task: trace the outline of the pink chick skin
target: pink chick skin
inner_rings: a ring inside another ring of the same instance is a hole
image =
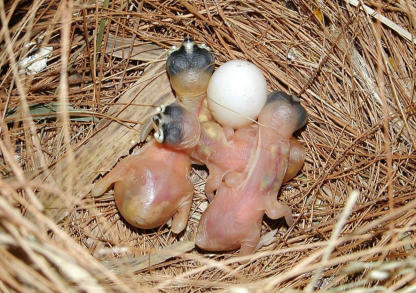
[[[217,123],[213,121],[208,121],[201,124],[201,132],[200,139],[196,147],[192,150],[191,157],[198,162],[205,164],[209,170],[209,175],[205,187],[205,192],[209,200],[212,201],[215,192],[223,180],[224,176],[232,171],[243,172],[249,161],[250,156],[255,149],[256,145],[256,137],[258,130],[258,126],[254,124],[241,128],[234,132],[232,129],[225,129]],[[302,166],[304,161],[304,148],[293,136],[290,140],[290,152],[288,165],[283,182],[286,182],[294,177],[298,172]]]
[[[167,106],[158,107],[158,113],[150,118],[144,125],[140,139],[143,143],[151,131],[155,130],[154,136],[157,142],[152,141],[142,148],[139,154],[125,158],[111,171],[102,179],[97,182],[92,191],[92,196],[98,196],[114,185],[115,201],[119,212],[127,222],[136,227],[144,229],[155,228],[164,224],[173,216],[172,227],[172,232],[177,233],[181,232],[186,226],[192,202],[193,186],[189,179],[191,160],[186,150],[194,147],[198,142],[200,134],[200,125],[197,115],[201,102],[205,95],[209,80],[214,68],[214,59],[207,46],[195,44],[191,38],[185,38],[181,46],[170,51],[167,61],[166,67],[172,87],[177,94],[178,102]]]
[[[188,177],[191,166],[191,161],[188,155],[180,151],[176,151],[153,141],[142,148],[140,153],[126,158],[119,162],[117,166],[96,184],[92,191],[92,196],[99,196],[114,184],[114,189],[116,206],[125,220],[133,226],[144,229],[151,229],[165,224],[173,216],[172,227],[172,232],[177,233],[181,232],[186,226],[192,202],[193,186]]]
[[[202,216],[199,225],[196,237],[196,245],[205,250],[212,251],[228,251],[240,248],[240,255],[246,255],[251,253],[255,250],[260,238],[261,225],[264,214],[273,219],[284,217],[288,225],[292,225],[293,221],[290,208],[286,205],[277,201],[276,197],[287,172],[290,159],[291,138],[294,132],[306,123],[306,112],[297,100],[281,92],[273,92],[269,96],[266,104],[259,115],[259,129],[257,134],[255,151],[250,155],[250,159],[243,172],[232,172],[226,175],[220,185],[212,202]],[[301,169],[297,164],[303,163],[303,152],[299,151],[300,144],[294,144],[297,150],[293,154],[291,172]]]

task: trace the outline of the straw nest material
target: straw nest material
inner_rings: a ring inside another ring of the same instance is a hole
[[[416,9],[414,1],[266,1],[98,1],[0,1],[0,91],[1,105],[0,292],[137,292],[159,290],[163,292],[195,292],[222,290],[230,292],[266,292],[289,289],[309,291],[415,291],[416,153],[415,43]],[[194,168],[192,178],[195,185],[194,202],[186,231],[178,236],[172,234],[168,225],[149,231],[135,229],[122,220],[115,207],[112,191],[94,199],[88,194],[93,182],[113,167],[118,161],[139,148],[138,135],[142,122],[162,103],[167,104],[174,99],[165,71],[167,49],[180,43],[186,34],[211,47],[217,66],[231,59],[246,59],[256,64],[266,76],[270,90],[281,90],[299,95],[309,115],[308,125],[297,134],[307,151],[306,163],[297,177],[283,186],[278,198],[292,207],[296,225],[287,229],[283,221],[264,220],[261,243],[256,253],[243,259],[236,257],[236,253],[207,253],[195,248],[192,242],[200,215],[207,205],[203,189],[206,172],[203,168]]]

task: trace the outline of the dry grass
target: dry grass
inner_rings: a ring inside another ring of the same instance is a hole
[[[413,1],[364,1],[355,6],[345,4],[352,1],[144,1],[106,1],[96,3],[84,1],[0,1],[0,96],[1,100],[0,167],[0,292],[67,292],[70,287],[85,292],[136,292],[159,290],[163,292],[198,292],[210,290],[228,290],[232,292],[266,292],[286,289],[332,291],[360,288],[364,291],[395,291],[410,292],[416,290],[415,226],[416,216],[416,159],[415,42],[408,40],[403,32],[414,35],[416,24],[416,7]],[[288,230],[281,222],[265,220],[261,249],[242,265],[234,253],[208,254],[194,248],[192,241],[200,214],[207,204],[202,191],[206,172],[200,169],[193,170],[196,193],[187,231],[176,237],[166,225],[157,230],[143,231],[128,226],[117,213],[111,192],[99,198],[87,196],[93,180],[110,169],[120,158],[137,149],[138,132],[142,122],[155,106],[173,99],[164,69],[166,48],[179,44],[185,34],[211,47],[218,65],[233,58],[247,59],[263,70],[271,89],[280,89],[300,95],[311,119],[299,136],[307,150],[307,161],[300,174],[283,187],[279,197],[292,207],[296,224]],[[47,67],[37,74],[21,73],[17,64],[40,48],[52,47]],[[368,8],[375,9],[382,24],[368,13]],[[388,23],[386,19],[400,27],[402,31]]]

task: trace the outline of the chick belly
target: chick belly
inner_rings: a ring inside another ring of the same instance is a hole
[[[220,202],[215,198],[213,202],[201,219],[196,238],[196,245],[201,248],[208,251],[227,251],[239,249],[242,243],[249,242],[254,242],[258,239],[260,232],[262,219],[264,212],[259,211],[251,200],[244,203],[243,197],[234,205],[230,205],[230,202],[225,202],[227,198]],[[215,200],[216,204],[214,205]]]
[[[138,228],[147,229],[155,228],[162,225],[168,221],[176,211],[178,205],[177,201],[170,201],[166,200],[162,201],[150,201],[151,197],[160,197],[162,196],[157,194],[149,197],[149,194],[143,193],[141,188],[134,188],[135,186],[126,186],[126,182],[117,182],[114,187],[116,198],[116,206],[125,220],[130,224]],[[123,198],[121,201],[121,196],[122,194]]]
[[[193,188],[191,183],[188,179],[185,172],[186,168],[179,170],[168,164],[162,167],[150,169],[142,163],[141,168],[131,169],[129,176],[120,181],[116,182],[114,186],[116,205],[124,219],[132,225],[139,228],[148,229],[154,228],[163,225],[171,218],[188,195],[192,193]]]

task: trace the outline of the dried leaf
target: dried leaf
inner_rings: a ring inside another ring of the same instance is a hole
[[[122,269],[125,274],[125,269],[131,272],[136,272],[150,267],[164,262],[165,261],[172,258],[177,257],[185,253],[194,249],[195,243],[191,241],[180,241],[169,246],[151,253],[145,255],[140,257],[126,256],[125,258],[108,261],[104,261],[104,265],[106,265],[109,269],[113,270],[117,270]]]
[[[124,38],[110,34],[108,40],[106,47],[106,53],[118,58],[127,59],[128,57],[132,60],[143,61],[152,61],[157,60],[164,51],[163,49],[156,45],[152,44],[144,43],[138,40],[135,40],[131,38]]]
[[[57,117],[59,108],[59,103],[55,102],[53,102],[46,104],[38,104],[34,105],[29,108],[30,113],[34,120],[39,120],[55,118]],[[98,122],[99,120],[98,118],[94,117],[94,113],[81,109],[76,109],[71,105],[67,105],[67,109],[70,116],[70,121],[87,122]],[[6,116],[5,120],[6,122],[19,121],[23,119],[19,115],[19,108],[14,108],[10,110]],[[90,116],[87,115],[90,114]]]

